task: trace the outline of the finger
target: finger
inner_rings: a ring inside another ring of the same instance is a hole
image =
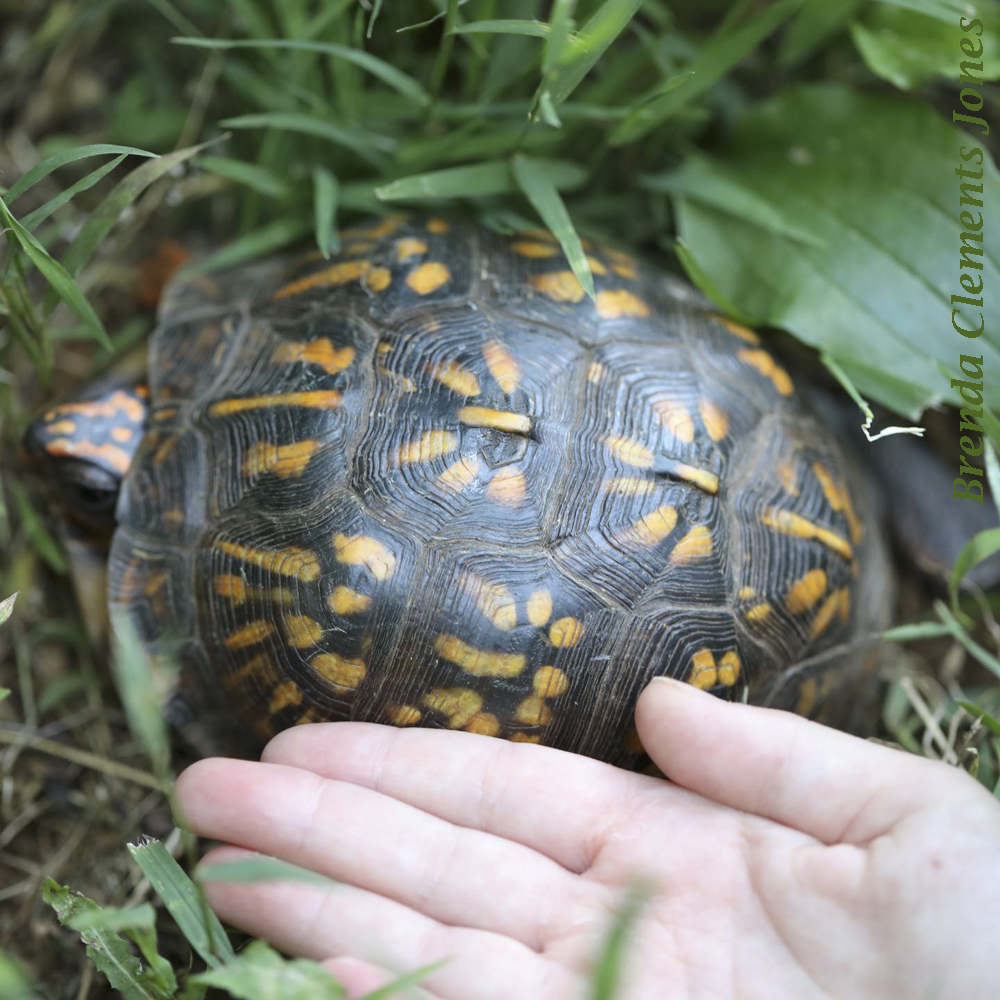
[[[306,768],[324,776],[374,789],[456,824],[485,831],[532,848],[576,873],[587,870],[611,828],[628,823],[630,806],[649,788],[652,780],[585,757],[535,745],[519,744],[468,733],[396,728],[362,723],[340,723],[295,727],[282,732],[267,745],[263,760]]]
[[[348,956],[325,960],[320,963],[346,990],[346,1000],[357,1000],[374,991],[390,985],[398,980],[398,976],[374,964]],[[419,987],[410,986],[404,996],[418,1000],[437,1000],[436,996]]]
[[[681,682],[656,677],[647,687],[637,703],[636,722],[643,747],[670,780],[719,803],[778,821],[826,842],[864,843],[881,834],[910,814],[935,801],[935,789],[947,797],[954,794],[956,777],[947,766],[859,739],[786,712],[726,702]]]
[[[288,766],[227,759],[207,759],[190,766],[178,779],[177,792],[183,814],[195,833],[275,855],[344,882],[387,896],[445,923],[492,930],[540,948],[569,910],[599,896],[606,890],[569,873],[547,857],[493,835],[459,827],[371,789],[321,778],[312,772]]]
[[[442,960],[441,965],[421,980],[421,987],[442,1000],[508,1000],[512,996],[569,996],[573,975],[517,941],[495,933],[445,925],[381,895],[343,884],[327,889],[307,883],[277,880],[253,883],[207,882],[206,891],[211,906],[226,923],[266,940],[286,953],[332,962],[349,958],[370,967],[397,972],[388,974],[390,979]],[[251,852],[226,846],[210,852],[203,861],[209,864],[255,856]],[[543,983],[548,993],[537,988]]]

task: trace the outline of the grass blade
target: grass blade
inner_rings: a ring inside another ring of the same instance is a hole
[[[444,169],[398,179],[375,189],[376,196],[383,201],[410,199],[430,200],[512,193],[519,189],[508,161],[493,161],[484,163]],[[549,179],[557,190],[572,189],[582,184],[586,177],[586,171],[577,164],[565,160],[537,159],[533,162]]]
[[[958,611],[958,589],[967,572],[1000,550],[1000,527],[982,531],[973,536],[963,547],[955,561],[948,581],[949,599],[953,610]]]
[[[967,701],[958,701],[957,704],[981,721],[984,726],[995,736],[1000,737],[1000,722],[990,715],[987,711],[976,705]]]
[[[419,984],[429,975],[446,964],[449,959],[442,959],[400,976],[381,987],[360,997],[359,1000],[386,1000],[391,997],[399,996],[403,991]]]
[[[374,165],[379,166],[379,161],[373,158],[370,151],[392,152],[396,147],[395,141],[388,137],[376,135],[354,127],[341,125],[316,116],[297,112],[266,112],[238,116],[226,119],[220,123],[226,127],[240,129],[261,127],[279,129],[311,135],[328,140],[353,151]]]
[[[338,884],[328,877],[277,858],[262,855],[228,862],[223,862],[199,867],[197,874],[200,881],[213,881],[247,883],[276,880],[301,882],[327,888],[335,888]]]
[[[339,186],[336,177],[323,167],[317,166],[313,170],[314,193],[314,213],[315,233],[317,245],[324,257],[328,259],[332,252],[340,252],[340,237],[335,224],[338,202]]]
[[[542,67],[543,73],[547,76],[559,63],[563,55],[565,46],[569,40],[572,23],[572,14],[577,0],[554,0],[550,16],[549,30],[543,55]]]
[[[934,609],[950,632],[978,661],[1000,679],[1000,660],[973,639],[957,618],[953,615],[944,602],[939,600],[935,602]]]
[[[157,154],[134,147],[111,144],[91,144],[62,151],[44,159],[28,171],[8,190],[6,197],[7,203],[12,203],[38,182],[63,165],[82,159],[94,156],[112,154],[136,155],[146,157],[156,157]]]
[[[35,210],[21,220],[22,225],[29,230],[33,230],[60,208],[72,199],[75,195],[92,187],[124,161],[126,154],[121,154],[112,160],[91,172]]]
[[[184,268],[184,272],[190,274],[205,274],[231,267],[260,257],[293,244],[307,234],[311,226],[308,221],[299,217],[291,217],[277,220],[234,240],[221,249]]]
[[[545,224],[559,242],[574,274],[589,296],[594,299],[595,293],[592,273],[578,235],[562,200],[550,176],[533,160],[522,154],[516,154],[512,159],[512,170],[519,187],[531,203]]]
[[[204,156],[199,159],[199,165],[207,171],[227,178],[245,186],[267,197],[279,199],[287,197],[289,193],[288,185],[273,172],[262,166],[237,159],[211,156]]]
[[[605,943],[593,974],[590,994],[591,1000],[611,1000],[618,995],[625,949],[629,934],[639,916],[649,899],[650,891],[646,885],[637,884],[630,889],[618,911],[607,935]]]
[[[884,641],[902,643],[942,637],[951,634],[951,629],[946,625],[939,622],[930,621],[894,627],[881,634]]]
[[[0,601],[0,625],[4,624],[10,617],[12,613],[18,596],[18,591]]]
[[[461,24],[456,24],[449,33],[453,35],[483,33],[524,35],[540,38],[546,38],[552,29],[548,23],[533,20],[515,19],[506,20],[484,20]]]

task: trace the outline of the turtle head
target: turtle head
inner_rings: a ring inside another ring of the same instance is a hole
[[[130,465],[141,440],[148,407],[148,387],[142,383],[112,379],[96,383],[76,397],[44,411],[29,424],[22,442],[25,455],[41,476],[53,503],[67,523],[75,528],[74,535],[82,533],[107,541],[113,529],[115,509],[122,480]]]

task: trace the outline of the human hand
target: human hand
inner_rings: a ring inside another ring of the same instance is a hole
[[[208,883],[209,902],[222,918],[290,953],[320,959],[356,997],[406,971],[448,957],[423,983],[428,995],[443,1000],[564,1000],[585,996],[589,973],[615,908],[636,876],[652,881],[654,892],[626,944],[621,1000],[869,1000],[977,1000],[998,996],[995,929],[1000,923],[1000,804],[972,779],[952,768],[848,736],[783,712],[727,703],[681,683],[655,680],[638,701],[636,722],[644,747],[672,781],[630,773],[581,756],[472,734],[340,722],[289,729],[270,742],[260,763],[223,759],[202,760],[183,772],[176,787],[185,820],[197,834],[237,845],[212,851],[209,863],[260,851],[322,873],[343,884],[327,889],[301,882]]]

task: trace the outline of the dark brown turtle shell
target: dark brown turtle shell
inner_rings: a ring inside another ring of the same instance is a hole
[[[613,249],[587,247],[598,293],[588,299],[548,232],[528,232],[508,237],[435,219],[412,222],[394,218],[344,233],[340,255],[271,262],[171,286],[150,349],[151,414],[144,441],[124,484],[111,562],[111,608],[129,613],[157,663],[176,661],[203,694],[264,737],[298,722],[347,719],[459,729],[559,747],[626,764],[637,759],[632,714],[637,694],[654,675],[672,675],[727,697],[781,704],[808,713],[826,691],[856,672],[863,657],[836,654],[881,621],[888,573],[880,535],[839,448],[797,399],[791,378],[751,331],[711,314],[691,289]]]

